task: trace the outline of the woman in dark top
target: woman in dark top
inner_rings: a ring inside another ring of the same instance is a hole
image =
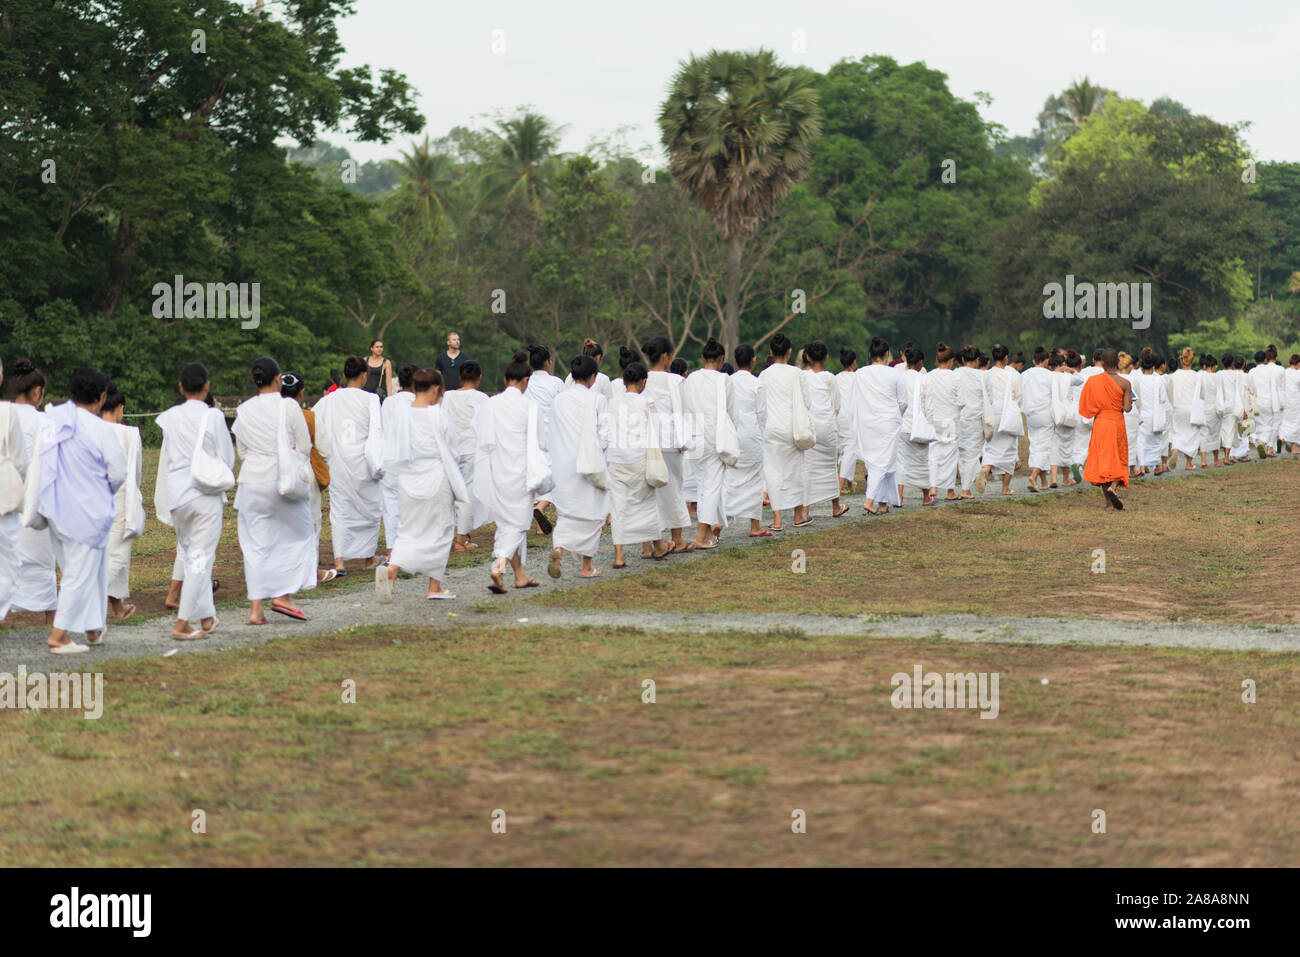
[[[392,394],[392,371],[391,362],[383,357],[383,341],[375,338],[370,345],[370,354],[366,360],[367,374],[365,382],[362,388],[366,391],[377,394],[381,400]]]

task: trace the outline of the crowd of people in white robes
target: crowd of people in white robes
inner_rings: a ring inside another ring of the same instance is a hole
[[[649,559],[718,546],[723,529],[741,521],[754,539],[810,524],[814,507],[840,517],[863,465],[865,511],[882,515],[914,489],[924,506],[970,499],[996,476],[1007,495],[1026,439],[1029,492],[1079,483],[1087,459],[1091,422],[1079,415],[1079,397],[1087,378],[1102,372],[1099,349],[1089,364],[1073,349],[1035,350],[1028,362],[999,344],[988,353],[939,343],[928,369],[925,351],[909,343],[896,358],[885,340],[873,338],[864,361],[842,349],[838,374],[826,369],[830,350],[817,340],[799,350],[779,332],[771,338],[763,368],[752,345],[737,347],[732,366],[719,342],[709,338],[689,375],[665,337],[620,349],[617,376],[602,373],[603,350],[592,339],[561,370],[543,345],[518,351],[504,369],[502,391],[489,396],[476,361],[461,364],[458,388],[446,392],[439,371],[405,364],[398,371],[399,390],[383,399],[366,390],[365,360],[349,357],[339,387],[304,409],[301,378],[264,356],[251,365],[254,395],[237,406],[233,428],[211,403],[208,371],[197,362],[180,370],[181,402],[156,417],[163,436],[154,501],[157,517],[175,530],[177,548],[168,607],[176,606],[173,638],[199,640],[218,628],[212,573],[231,491],[249,607],[247,625],[266,625],[266,612],[306,620],[293,596],[344,575],[351,560],[374,570],[376,594],[387,602],[402,571],[427,579],[430,601],[456,598],[443,584],[450,555],[479,548],[472,533],[493,526],[487,586],[494,593],[538,585],[527,573],[528,542],[534,523],[550,541],[547,571],[558,578],[571,560],[583,578],[601,574],[594,561],[608,526],[616,568],[627,567],[629,548]],[[140,430],[124,424],[125,396],[100,372],[82,367],[71,376],[70,399],[43,410],[47,382],[33,364],[22,359],[13,370],[9,402],[0,402],[0,619],[11,609],[45,613],[51,652],[73,655],[103,642],[107,620],[130,618],[130,548],[144,528]],[[1271,345],[1253,356],[1180,353],[1172,363],[1147,348],[1135,357],[1119,352],[1118,371],[1132,385],[1132,409],[1124,413],[1131,478],[1165,473],[1183,459],[1186,469],[1219,467],[1300,450],[1300,354],[1283,367]],[[334,568],[318,568],[326,486]]]

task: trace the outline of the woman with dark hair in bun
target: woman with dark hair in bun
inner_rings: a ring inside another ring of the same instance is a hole
[[[82,367],[74,371],[70,384],[70,400],[47,411],[38,447],[40,475],[39,514],[47,520],[55,541],[55,553],[62,571],[56,612],[47,644],[54,654],[83,653],[102,642],[108,602],[109,557],[107,548],[114,517],[114,494],[126,479],[126,461],[117,439],[99,416],[109,382],[101,371]],[[86,646],[69,640],[68,631],[86,634]]]
[[[191,362],[181,368],[178,387],[184,401],[164,411],[155,419],[163,434],[155,496],[158,515],[175,529],[177,544],[174,576],[176,617],[171,635],[179,641],[207,637],[218,625],[213,597],[212,571],[222,531],[225,492],[203,492],[191,483],[191,466],[201,433],[204,452],[233,470],[235,463],[235,452],[223,412],[206,404],[210,388],[208,371],[201,363]]]
[[[1009,351],[1004,345],[996,344],[991,351],[993,365],[985,374],[985,389],[984,406],[989,408],[993,424],[991,432],[986,428],[982,470],[976,481],[976,491],[983,494],[988,478],[995,473],[1000,476],[1003,495],[1012,495],[1010,484],[1018,459],[1018,440],[1023,431],[1020,406],[1022,397],[1017,375],[1008,367]],[[1015,427],[1006,432],[1001,428],[1003,421],[1010,421]]]
[[[960,500],[973,499],[972,486],[979,472],[984,441],[983,428],[983,377],[979,369],[979,351],[975,346],[967,344],[957,355],[958,366],[955,370],[960,393],[960,413],[958,419],[958,467],[962,490]]]
[[[645,393],[648,371],[641,361],[629,357],[626,348],[620,355],[622,389],[616,389],[608,408],[610,428],[609,443],[605,452],[609,476],[611,536],[614,547],[614,569],[626,568],[625,546],[641,544],[643,558],[661,560],[669,554],[670,546],[658,540],[662,528],[656,489],[647,483],[647,456],[658,450],[654,412]]]
[[[684,541],[683,530],[692,523],[684,492],[684,471],[682,454],[687,446],[686,422],[684,418],[683,379],[669,371],[674,355],[667,337],[660,336],[643,343],[643,351],[647,361],[648,373],[645,394],[654,405],[659,424],[661,449],[668,472],[668,483],[656,490],[663,528],[670,530],[672,552],[692,551],[697,545]]]
[[[703,367],[690,375],[685,381],[682,392],[686,417],[693,426],[691,430],[692,446],[688,454],[692,455],[698,491],[696,547],[705,549],[717,547],[721,531],[728,525],[725,502],[725,486],[727,465],[737,461],[729,456],[739,450],[723,449],[720,443],[719,426],[732,435],[736,435],[732,410],[728,408],[728,377],[720,370],[726,351],[715,338],[709,337],[701,352]]]
[[[859,367],[856,353],[853,349],[841,348],[839,357],[842,370],[835,374],[839,415],[837,424],[838,428],[840,453],[839,476],[841,493],[851,493],[854,489],[858,459],[856,451],[856,445],[852,438],[852,428],[848,416],[853,373]]]
[[[724,499],[729,519],[750,520],[749,537],[771,537],[772,533],[762,526],[764,489],[762,429],[757,416],[757,392],[759,381],[753,372],[756,361],[756,351],[752,345],[743,344],[737,347],[735,354],[737,370],[728,380],[728,407],[737,431],[740,453],[737,462],[726,470]]]
[[[314,410],[307,408],[301,408],[312,445],[309,458],[314,480],[309,491],[309,502],[316,536],[314,548],[319,555],[320,534],[322,530],[322,493],[329,487],[330,481],[328,464],[316,445],[316,424]],[[287,371],[282,373],[281,395],[294,401],[301,406],[306,383],[298,373]],[[328,583],[338,578],[338,572],[332,567],[328,569],[318,569],[318,584]],[[213,581],[213,591],[217,591],[217,582]]]
[[[804,411],[804,422],[811,424],[806,410],[812,405],[807,380],[801,371],[791,364],[793,345],[783,333],[776,333],[769,346],[772,364],[760,374],[757,395],[757,416],[763,431],[764,473],[767,493],[773,513],[772,532],[783,530],[783,511],[793,510],[797,523],[800,510],[804,504],[804,450],[795,444],[796,401]]]
[[[544,456],[549,460],[549,432],[554,398],[564,387],[564,381],[551,373],[554,365],[550,349],[541,345],[530,345],[525,348],[531,370],[526,395],[528,403],[536,407],[539,428],[538,441]],[[533,517],[543,535],[550,535],[553,531],[553,525],[543,512],[550,502],[545,496],[551,489],[542,489],[534,510]]]
[[[596,363],[598,370],[595,377],[595,383],[592,388],[607,401],[612,397],[612,389],[610,377],[599,370],[603,363],[603,350],[599,343],[589,337],[584,339],[582,355],[592,358]],[[574,381],[571,373],[563,380],[566,388],[572,386]]]
[[[383,511],[382,476],[382,412],[379,396],[363,388],[366,374],[365,363],[358,357],[349,357],[344,364],[345,387],[322,398],[313,408],[316,416],[316,444],[330,468],[329,514],[331,525],[334,567],[339,578],[346,574],[345,561],[364,558],[364,570],[371,570],[384,561],[377,553]]]
[[[401,528],[392,546],[390,562],[375,568],[375,588],[381,601],[390,601],[397,577],[401,569],[428,578],[426,600],[450,600],[457,596],[442,586],[455,535],[455,502],[470,500],[457,463],[454,438],[446,412],[439,403],[443,386],[442,376],[436,369],[422,368],[411,373],[412,402],[395,407],[384,437],[384,474],[393,474],[397,482]]]
[[[496,525],[489,590],[495,594],[505,594],[504,573],[507,565],[514,571],[514,588],[536,587],[540,583],[526,575],[527,535],[534,517],[534,504],[552,485],[550,466],[542,451],[539,439],[541,428],[539,406],[527,401],[526,390],[533,388],[529,352],[520,349],[504,369],[505,389],[481,404],[471,424],[477,443],[471,493],[475,511],[473,522],[476,527],[493,521]]]
[[[610,380],[610,391],[611,397],[625,390],[626,386],[622,374],[630,364],[634,362],[645,365],[645,361],[638,349],[621,346],[618,357],[619,375]]]
[[[308,498],[288,498],[278,491],[278,453],[282,443],[298,455],[310,457],[311,442],[302,410],[296,400],[282,396],[282,372],[274,359],[263,356],[252,362],[252,380],[259,393],[239,404],[232,430],[241,462],[235,499],[239,540],[250,607],[247,626],[267,625],[263,602],[270,598],[272,611],[295,620],[306,621],[306,614],[292,602],[293,593],[314,588],[318,582],[316,536]]]
[[[823,342],[815,340],[804,346],[803,354],[806,367],[803,372],[809,398],[808,412],[816,435],[816,443],[804,452],[804,491],[802,508],[795,515],[795,527],[811,524],[810,507],[827,502],[831,504],[833,517],[841,517],[849,511],[849,506],[840,504],[839,457],[839,426],[840,420],[839,389],[834,375],[824,368],[830,352]]]
[[[886,514],[889,505],[900,505],[897,480],[898,443],[903,416],[909,408],[909,397],[902,371],[890,364],[892,358],[888,342],[880,337],[872,337],[868,352],[870,363],[855,371],[851,400],[853,404],[851,415],[860,456],[866,464],[867,480],[864,510],[873,515]]]
[[[17,566],[13,607],[21,610],[43,613],[47,625],[52,624],[57,600],[57,580],[52,538],[49,528],[21,527],[16,540]],[[45,416],[39,409],[45,399],[46,379],[29,359],[20,359],[14,365],[10,382],[13,401],[10,411],[20,424],[28,463],[36,455],[36,444]]]
[[[114,619],[123,620],[135,613],[136,606],[125,601],[129,596],[131,541],[144,532],[144,520],[142,488],[142,443],[138,427],[124,424],[125,397],[115,382],[110,379],[100,414],[118,440],[127,465],[127,479],[115,492],[115,515],[108,546],[110,575],[108,589],[110,614]]]
[[[554,397],[550,436],[553,489],[551,495],[557,512],[548,571],[550,577],[557,578],[562,574],[563,555],[567,551],[579,558],[581,577],[588,578],[601,574],[592,566],[610,508],[605,450],[609,442],[609,426],[606,399],[594,389],[598,367],[592,355],[578,355],[570,361],[570,374],[574,384]]]
[[[472,489],[474,459],[476,442],[472,426],[474,415],[489,396],[478,388],[484,376],[481,367],[475,360],[466,360],[459,370],[459,387],[445,393],[440,403],[449,417],[456,439],[458,464],[467,487]],[[475,527],[473,523],[473,506],[472,500],[456,504],[456,537],[453,551],[476,550],[479,546],[471,541],[470,536]]]

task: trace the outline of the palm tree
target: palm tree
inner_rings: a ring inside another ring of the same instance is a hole
[[[491,136],[491,145],[479,182],[481,200],[493,204],[503,204],[517,197],[535,211],[540,211],[543,199],[550,191],[561,164],[561,158],[556,152],[563,129],[539,114],[525,111],[511,119],[497,121],[497,129]]]
[[[388,164],[397,172],[401,180],[397,197],[398,202],[416,218],[428,232],[446,220],[450,195],[456,184],[457,174],[455,163],[447,154],[431,150],[427,133],[422,144],[413,143],[411,153],[402,152],[400,160],[387,160]]]
[[[1089,116],[1099,112],[1113,92],[1093,84],[1086,76],[1071,85],[1058,96],[1050,99],[1038,117],[1041,127],[1047,132],[1049,139],[1060,142],[1080,128]]]
[[[677,185],[710,215],[728,243],[725,320],[722,329],[725,349],[732,355],[739,342],[740,281],[744,243],[770,215],[776,201],[807,174],[811,144],[821,132],[817,115],[817,96],[811,76],[783,67],[769,50],[747,53],[714,50],[682,62],[659,113],[660,138],[669,155],[670,172]]]

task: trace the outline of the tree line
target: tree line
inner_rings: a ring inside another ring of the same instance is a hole
[[[560,151],[564,128],[541,111],[522,107],[431,137],[404,75],[383,67],[342,68],[337,24],[351,0],[292,0],[269,9],[216,0],[106,6],[91,0],[9,0],[0,18],[0,357],[32,357],[58,387],[75,365],[93,362],[120,382],[137,411],[170,405],[177,368],[195,358],[209,364],[216,393],[244,393],[250,359],[265,352],[321,390],[332,368],[380,337],[395,360],[430,364],[453,329],[493,381],[516,345],[541,341],[566,358],[590,335],[610,349],[663,334],[689,359],[707,338],[764,345],[774,333],[862,349],[872,335],[921,343],[999,340],[1016,350],[1042,344],[1248,350],[1270,340],[1285,350],[1300,342],[1300,163],[1254,163],[1243,139],[1245,128],[1196,115],[1170,98],[1145,104],[1083,79],[1048,98],[1031,134],[1014,138],[950,91],[942,71],[874,55],[840,61],[823,73],[784,64],[768,51],[711,51],[682,60],[658,113],[659,152],[632,151],[618,132],[576,154]],[[1151,283],[1152,324],[1139,330],[1112,318],[1045,319],[1043,286],[1070,276],[1098,283]],[[251,329],[230,318],[154,314],[155,284],[178,277],[202,283],[259,283],[260,321]],[[341,132],[361,142],[393,143],[392,159],[359,164],[327,138]]]

